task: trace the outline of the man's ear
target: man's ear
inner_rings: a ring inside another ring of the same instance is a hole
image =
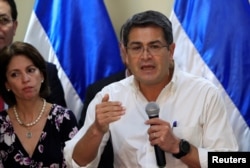
[[[17,20],[13,22],[13,34],[15,37],[17,28],[18,24],[18,21]]]
[[[169,50],[171,54],[172,59],[173,59],[175,47],[175,43],[173,43],[169,45]]]
[[[122,61],[126,66],[126,55],[127,55],[125,46],[124,45],[121,41],[119,47],[120,45],[120,52]]]

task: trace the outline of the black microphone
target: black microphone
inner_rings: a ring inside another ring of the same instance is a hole
[[[145,109],[147,114],[151,120],[152,117],[153,118],[158,118],[160,109],[158,105],[154,102],[149,102],[146,107]],[[163,150],[162,151],[158,145],[154,145],[155,155],[156,155],[157,165],[161,168],[165,167],[166,165],[165,154]]]

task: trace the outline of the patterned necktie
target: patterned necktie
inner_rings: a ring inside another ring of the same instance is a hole
[[[2,98],[0,96],[0,111],[4,110],[4,102]]]

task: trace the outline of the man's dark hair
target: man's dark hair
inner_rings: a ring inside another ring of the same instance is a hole
[[[144,27],[152,25],[156,26],[161,27],[164,33],[164,37],[169,46],[170,44],[174,43],[173,42],[172,25],[170,21],[166,16],[159,12],[150,10],[148,11],[147,11],[136,14],[129,19],[127,21],[122,27],[123,32],[119,35],[122,35],[122,38],[121,38],[124,45],[125,46],[127,46],[129,33],[130,33],[131,29],[135,27]]]
[[[8,3],[10,7],[11,11],[11,16],[14,21],[18,20],[17,19],[18,14],[15,1],[13,0],[2,0]]]

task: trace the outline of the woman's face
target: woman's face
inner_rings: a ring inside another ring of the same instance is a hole
[[[29,100],[34,98],[39,97],[39,93],[40,91],[41,85],[44,79],[43,75],[40,70],[36,67],[30,59],[24,55],[15,55],[11,60],[7,68],[6,74],[7,80],[5,84],[7,90],[9,90],[13,92],[16,98],[16,99],[20,99]]]

